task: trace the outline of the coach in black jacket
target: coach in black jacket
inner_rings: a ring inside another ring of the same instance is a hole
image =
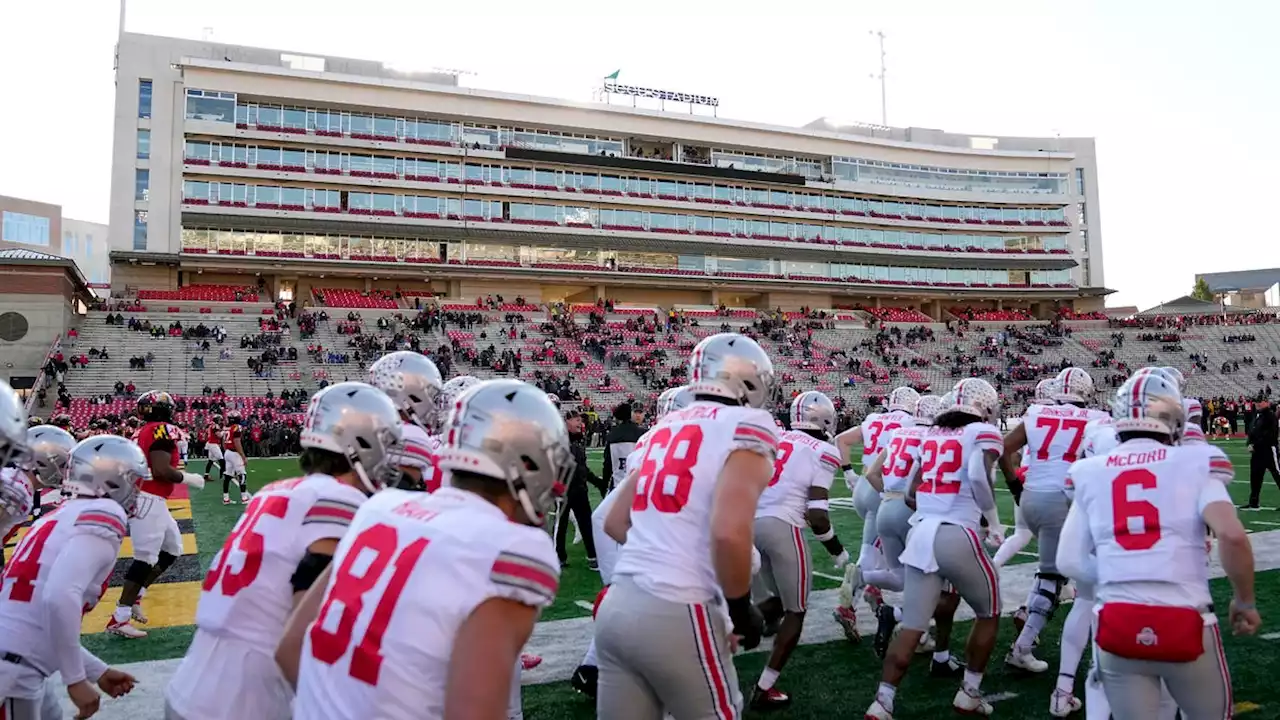
[[[588,484],[596,486],[603,494],[605,485],[589,468],[585,450],[584,419],[578,411],[570,410],[565,415],[565,422],[569,432],[571,452],[576,463],[574,474],[569,482],[563,502],[556,518],[555,539],[556,550],[562,566],[567,565],[566,542],[570,513],[576,518],[579,533],[582,538],[590,570],[598,569],[591,516],[592,510],[587,488]]]
[[[1248,443],[1251,450],[1250,475],[1250,500],[1244,509],[1258,509],[1265,470],[1270,472],[1274,481],[1280,488],[1280,472],[1277,467],[1277,447],[1280,436],[1276,412],[1267,399],[1261,399],[1256,403],[1257,411],[1252,426],[1248,428]]]
[[[640,407],[624,402],[616,407],[613,413],[614,425],[607,435],[604,449],[603,478],[606,488],[611,489],[625,480],[625,463],[638,441],[647,430],[639,425],[643,422],[643,411]]]

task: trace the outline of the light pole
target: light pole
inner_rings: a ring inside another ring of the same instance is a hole
[[[882,125],[888,127],[887,116],[887,93],[886,70],[885,34],[881,31],[870,31],[870,34],[878,39],[880,60],[879,74],[873,74],[869,77],[873,79],[878,79],[880,83],[882,110]]]

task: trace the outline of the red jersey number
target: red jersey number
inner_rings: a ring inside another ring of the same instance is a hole
[[[1060,431],[1072,433],[1069,448],[1062,454],[1062,459],[1067,462],[1075,462],[1078,458],[1079,450],[1085,436],[1087,420],[1082,418],[1036,417],[1036,427],[1047,429],[1044,439],[1036,454],[1037,460],[1046,461],[1051,458],[1050,450],[1056,435]]]
[[[793,443],[785,441],[779,444],[775,461],[774,471],[768,486],[771,487],[777,484],[780,479],[787,461],[794,448]]]
[[[899,436],[894,438],[890,445],[886,461],[881,472],[895,478],[904,479],[910,476],[913,463],[911,450],[920,446],[922,442],[920,438]]]
[[[362,531],[353,542],[336,573],[315,621],[309,632],[313,658],[330,666],[341,659],[353,642],[354,626],[364,606],[367,594],[376,586],[390,567],[393,574],[382,592],[363,636],[353,650],[348,672],[351,677],[372,686],[377,686],[382,660],[381,647],[385,633],[400,597],[416,564],[430,542],[427,538],[418,538],[397,554],[399,540],[397,530],[391,525],[377,524]],[[341,605],[341,614],[334,632],[326,631],[323,626],[336,601]],[[355,567],[363,556],[369,559],[361,574],[356,574]]]
[[[901,427],[900,423],[893,422],[883,423],[880,421],[874,421],[868,428],[867,433],[868,437],[864,438],[863,455],[873,455],[879,451],[879,439],[883,433],[891,432]]]
[[[1121,472],[1112,483],[1113,531],[1116,542],[1124,549],[1130,551],[1151,549],[1162,537],[1158,507],[1145,500],[1131,500],[1129,496],[1132,489],[1150,490],[1157,486],[1157,477],[1148,469],[1135,468]],[[1140,520],[1140,529],[1135,532],[1133,520]]]
[[[207,575],[202,586],[203,591],[210,592],[221,583],[221,593],[225,596],[234,596],[254,581],[261,569],[264,551],[264,538],[257,530],[257,524],[264,515],[279,518],[286,517],[289,500],[285,495],[258,496],[250,504],[244,516],[228,537],[217,559]],[[233,552],[238,552],[242,558],[238,572],[228,569],[228,560]]]
[[[958,439],[930,439],[922,443],[921,456],[921,476],[923,480],[916,493],[947,494],[958,494],[960,489],[959,477],[952,477],[962,468],[962,445]]]
[[[693,468],[696,464],[704,433],[699,425],[684,425],[674,434],[669,426],[660,427],[649,440],[638,475],[635,494],[632,504],[632,511],[643,511],[651,507],[659,512],[677,513],[687,504],[693,480]],[[673,478],[675,482],[668,493],[666,480]]]
[[[50,521],[28,535],[20,542],[3,574],[3,581],[13,580],[7,599],[17,602],[30,602],[34,595],[35,586],[41,566],[40,560],[46,543],[58,521]]]

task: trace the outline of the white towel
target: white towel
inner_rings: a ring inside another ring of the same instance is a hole
[[[920,518],[917,514],[914,526],[910,531],[907,538],[906,546],[899,559],[902,564],[915,568],[925,573],[934,573],[939,570],[934,551],[934,546],[937,530],[943,522],[940,518],[930,517]]]

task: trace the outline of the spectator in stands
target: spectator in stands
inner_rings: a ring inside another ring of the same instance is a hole
[[[125,386],[123,381],[117,380],[114,385],[114,390],[116,395],[125,395]]]
[[[125,385],[125,395],[132,396],[136,394],[136,387],[131,380]]]

